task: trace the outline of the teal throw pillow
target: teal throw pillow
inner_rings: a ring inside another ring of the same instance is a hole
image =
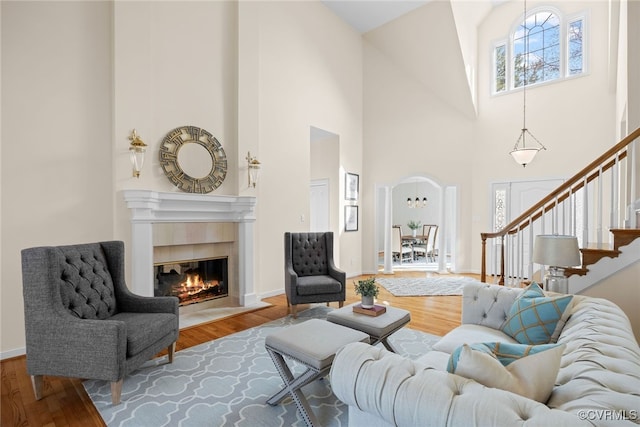
[[[452,352],[448,362],[447,369],[448,373],[455,373],[458,366],[458,362],[460,358],[460,354],[464,347],[464,345],[458,347]],[[489,355],[494,358],[496,358],[491,349],[491,348],[494,343],[487,343],[489,344],[481,343],[474,343],[472,344],[465,344],[474,351],[478,351]]]
[[[565,320],[564,315],[573,299],[572,295],[547,297],[537,283],[533,282],[525,290],[515,301],[511,308],[506,321],[502,328],[503,332],[522,344],[546,344],[552,341],[552,337],[557,339],[559,333],[556,329],[564,326]]]
[[[527,356],[535,354],[559,346],[559,344],[547,344],[537,345],[517,344],[501,342],[492,342],[488,343],[476,343],[468,345],[472,350],[482,352],[487,354],[498,360],[503,366],[507,366],[513,362]],[[456,370],[463,346],[459,346],[450,356],[447,371],[453,374]]]

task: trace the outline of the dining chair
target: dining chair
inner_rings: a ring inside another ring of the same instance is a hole
[[[392,250],[394,258],[398,259],[401,264],[406,256],[411,260],[413,256],[413,251],[411,245],[403,242],[402,237],[402,229],[400,225],[393,225],[392,228]]]
[[[438,225],[430,225],[429,237],[427,241],[427,251],[426,256],[431,262],[435,262],[438,255],[438,251],[436,247],[437,241],[437,235],[439,227]]]
[[[427,246],[429,239],[429,234],[431,225],[423,225],[422,230],[422,234],[418,243],[412,245],[413,252],[415,260],[419,260],[420,257],[425,257],[425,261],[427,261],[428,248]]]

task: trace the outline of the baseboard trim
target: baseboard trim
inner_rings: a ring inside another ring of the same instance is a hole
[[[285,290],[283,289],[276,289],[278,290],[274,290],[266,292],[259,294],[259,299],[261,300],[265,298],[277,296],[285,293]]]
[[[0,352],[0,360],[3,360],[12,358],[26,355],[26,347],[21,347],[23,348],[20,348],[3,352]]]

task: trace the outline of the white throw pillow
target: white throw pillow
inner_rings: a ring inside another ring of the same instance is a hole
[[[514,361],[505,367],[494,355],[485,352],[472,349],[468,344],[464,344],[461,350],[454,373],[473,380],[488,387],[501,389],[515,393],[539,402],[544,403],[550,398],[560,366],[560,360],[566,344],[554,346],[547,350],[524,357]]]

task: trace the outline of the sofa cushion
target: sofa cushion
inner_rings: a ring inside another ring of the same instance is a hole
[[[533,282],[525,290],[514,302],[509,313],[507,320],[501,330],[522,344],[545,344],[557,339],[566,320],[565,313],[569,313],[568,308],[574,296],[569,295],[561,296],[546,296],[537,283]]]
[[[470,344],[474,343],[489,342],[499,342],[518,343],[517,341],[503,332],[489,327],[473,324],[464,324],[457,327],[448,333],[437,342],[432,349],[450,354],[459,347],[466,343]]]
[[[435,369],[441,371],[446,371],[451,354],[439,351],[432,350],[419,357],[415,360],[416,364],[422,366]]]
[[[342,289],[342,285],[339,281],[328,275],[319,275],[315,276],[307,276],[299,277],[296,290],[298,295],[309,295],[330,294],[339,293]]]
[[[506,360],[500,361],[495,352],[500,346],[495,343],[469,345],[465,344],[451,355],[449,370],[453,373],[475,381],[488,387],[502,389],[544,403],[550,398],[560,366],[560,361],[565,345],[561,344],[555,344],[540,346],[523,346],[528,348],[519,349],[528,356],[514,359],[510,363]],[[517,356],[516,346],[512,344],[508,359],[512,359]],[[545,347],[535,350],[531,347]]]
[[[178,317],[172,313],[143,313],[119,312],[108,320],[117,320],[126,323],[127,339],[127,348],[126,352],[127,358],[133,357],[155,343],[159,341],[166,335],[178,329]]]

